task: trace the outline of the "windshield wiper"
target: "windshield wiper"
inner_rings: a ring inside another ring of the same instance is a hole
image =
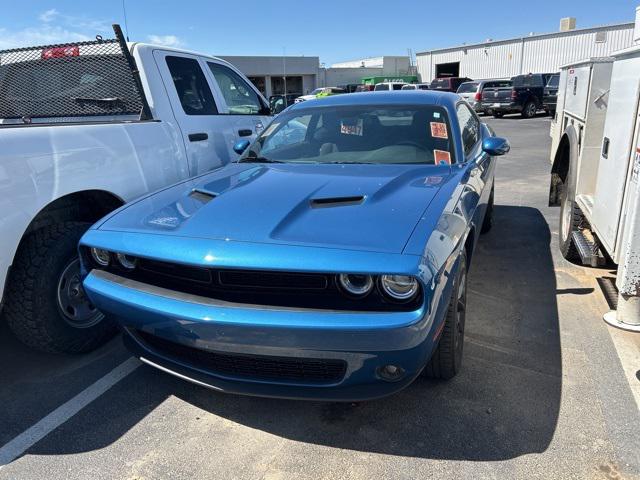
[[[285,162],[277,160],[269,159],[265,157],[247,157],[239,160],[238,159],[238,163],[270,163],[285,163]]]

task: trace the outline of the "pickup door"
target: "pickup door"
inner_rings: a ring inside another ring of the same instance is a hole
[[[233,150],[233,145],[241,138],[252,139],[267,121],[267,117],[263,116],[267,108],[265,103],[256,92],[256,90],[228,65],[205,57],[158,49],[154,51],[154,57],[172,106],[174,116],[180,128],[189,159],[190,175],[198,175],[233,161],[238,156]]]

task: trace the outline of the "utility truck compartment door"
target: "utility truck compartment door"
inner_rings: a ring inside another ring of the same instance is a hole
[[[618,234],[624,220],[623,203],[626,187],[632,175],[632,161],[635,157],[636,118],[638,114],[638,105],[640,81],[637,74],[640,69],[640,56],[617,59],[613,66],[608,108],[604,129],[603,138],[608,138],[608,147],[605,158],[601,152],[597,175],[592,222],[592,227],[597,234],[600,241],[615,261],[618,257]]]

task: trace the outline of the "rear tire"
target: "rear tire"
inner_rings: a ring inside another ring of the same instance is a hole
[[[535,116],[537,112],[537,107],[534,101],[530,100],[525,105],[521,113],[522,117],[527,119],[531,118]]]
[[[466,296],[467,264],[466,253],[463,249],[458,260],[458,266],[444,325],[439,342],[431,358],[423,371],[423,375],[432,378],[448,380],[454,377],[461,369],[464,338],[464,331],[466,315]]]
[[[504,115],[504,113],[502,112],[494,112],[493,115],[494,118],[502,118]]]
[[[80,279],[79,264],[77,249],[78,241],[91,224],[76,222],[63,222],[34,231],[26,238],[16,254],[8,285],[5,309],[7,323],[16,336],[25,344],[38,350],[57,353],[78,353],[93,350],[111,338],[116,331],[115,324],[95,309],[84,296]]]

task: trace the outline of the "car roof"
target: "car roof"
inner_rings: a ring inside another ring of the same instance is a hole
[[[461,98],[456,94],[448,92],[442,92],[427,90],[399,90],[394,92],[386,91],[363,92],[344,95],[339,95],[326,97],[296,104],[290,108],[292,110],[308,108],[313,106],[322,107],[348,106],[385,105],[438,105],[455,109],[455,105]]]

